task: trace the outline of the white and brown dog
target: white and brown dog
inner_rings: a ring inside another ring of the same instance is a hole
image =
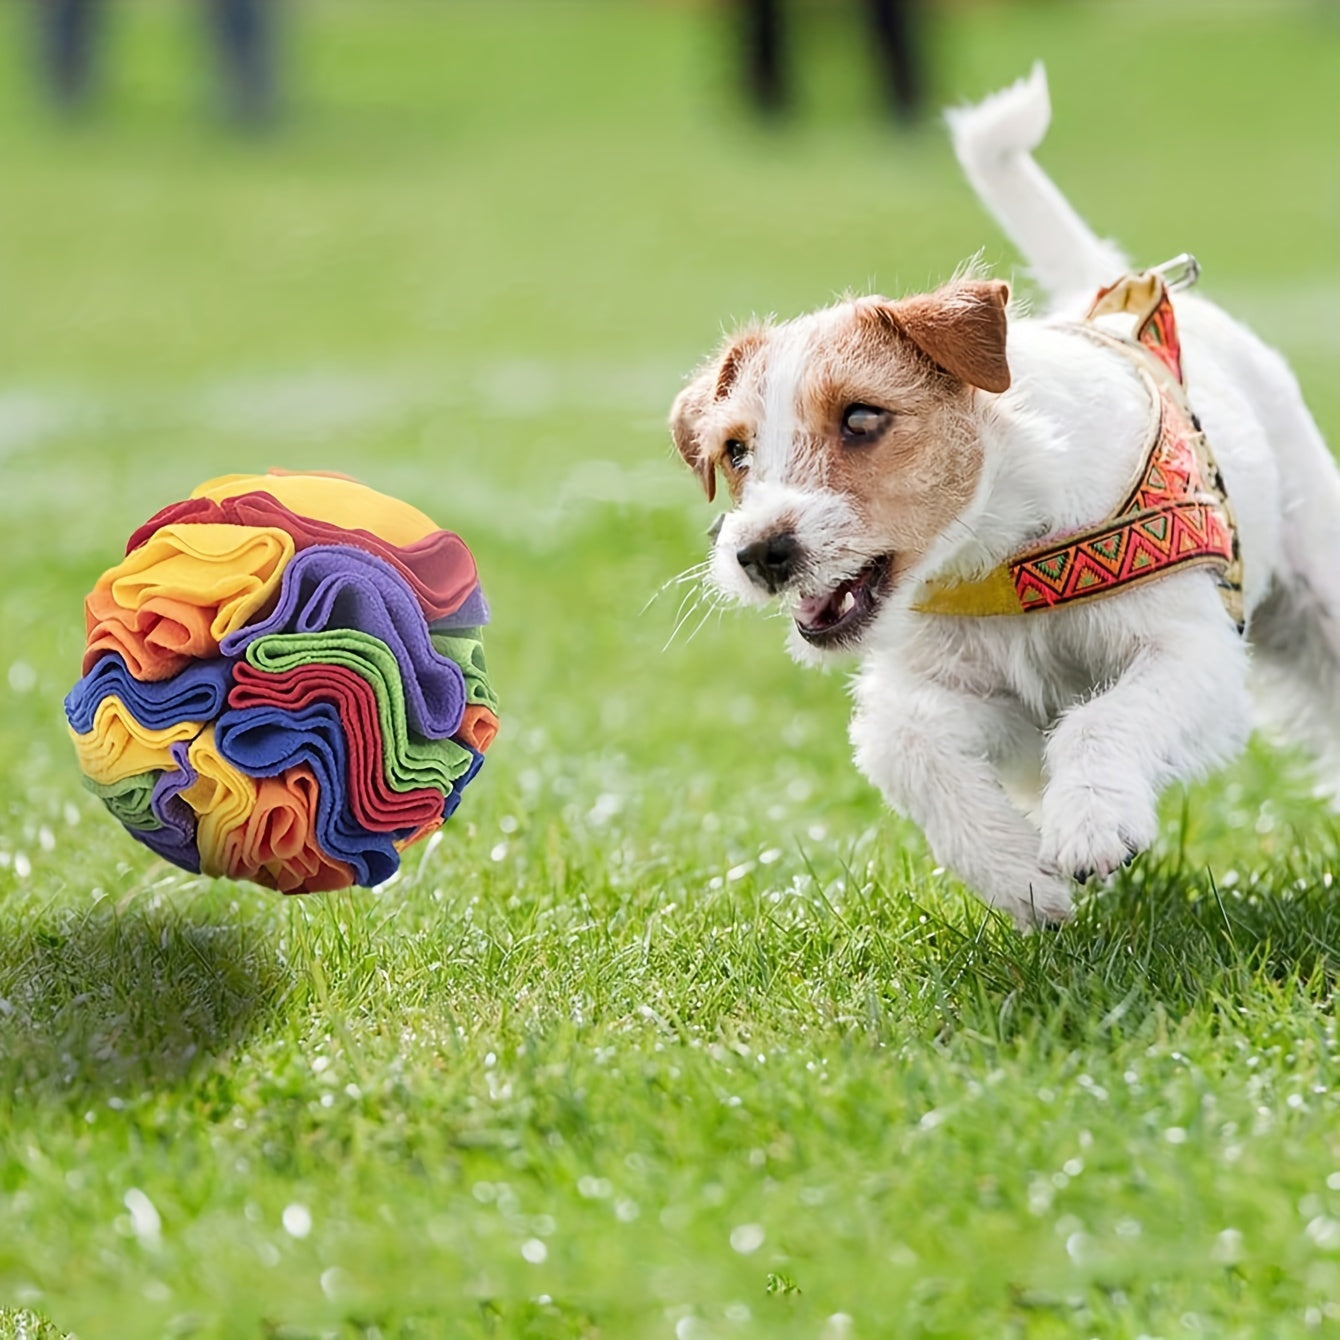
[[[851,733],[857,763],[895,808],[920,824],[939,860],[1023,927],[1067,918],[1074,881],[1109,874],[1155,840],[1160,792],[1235,757],[1253,725],[1249,678],[1280,724],[1318,757],[1324,782],[1340,784],[1340,474],[1283,359],[1211,303],[1180,293],[1175,304],[1190,403],[1216,456],[1235,516],[1246,637],[1224,607],[1221,571],[1192,564],[1094,599],[1011,615],[928,611],[926,591],[978,584],[1043,538],[1073,535],[1116,515],[1149,454],[1152,381],[1132,355],[1077,325],[1095,291],[1127,270],[1123,257],[1088,229],[1030,157],[1051,117],[1042,68],[1028,79],[949,118],[956,152],[973,186],[1022,252],[1055,307],[1039,320],[1010,315],[1006,283],[970,277],[901,301],[863,296],[786,322],[751,325],[730,339],[677,398],[670,418],[676,446],[712,498],[719,472],[735,504],[714,538],[709,580],[722,593],[746,605],[779,600],[793,619],[791,651],[806,662],[845,652],[860,656]],[[1044,782],[1034,821],[1007,797],[1006,781],[1028,771]],[[1098,326],[1129,331],[1110,317]]]

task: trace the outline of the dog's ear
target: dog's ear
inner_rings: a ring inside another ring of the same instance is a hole
[[[1000,280],[964,280],[954,282],[930,293],[880,305],[889,320],[938,366],[971,386],[998,393],[1008,389],[1012,381],[1006,354],[1008,284]]]
[[[716,380],[716,368],[701,373],[679,393],[672,405],[669,422],[675,446],[681,456],[697,476],[709,502],[714,500],[716,489],[716,465],[709,457],[699,436],[699,427],[712,395]]]
[[[732,337],[677,397],[671,409],[670,426],[677,450],[698,477],[709,502],[714,500],[716,488],[716,464],[700,434],[703,418],[711,406],[726,399],[734,388],[744,362],[763,345],[766,337],[761,326],[751,326]]]

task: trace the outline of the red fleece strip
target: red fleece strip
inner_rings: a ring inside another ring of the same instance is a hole
[[[162,526],[172,524],[225,523],[257,527],[277,527],[290,533],[298,551],[315,545],[354,545],[392,564],[408,582],[430,623],[456,612],[475,588],[479,580],[473,556],[458,535],[439,530],[410,546],[395,546],[370,531],[351,529],[296,514],[266,492],[256,491],[218,501],[210,498],[188,499],[169,505],[132,533],[126,547],[127,554],[143,545]]]
[[[442,818],[444,799],[442,793],[429,787],[397,792],[388,785],[384,769],[383,740],[376,693],[367,681],[348,667],[329,664],[302,665],[278,674],[261,671],[242,660],[234,667],[234,685],[229,694],[229,706],[236,709],[271,705],[294,713],[318,701],[337,707],[349,752],[348,805],[359,824],[373,832],[414,831],[415,838],[437,826]]]

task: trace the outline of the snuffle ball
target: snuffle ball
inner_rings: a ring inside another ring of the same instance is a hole
[[[498,704],[486,667],[480,631],[490,616],[467,545],[414,508],[340,475],[276,473],[215,478],[156,514],[130,536],[124,560],[101,575],[85,602],[87,638],[82,677],[64,701],[67,720],[85,782],[134,838],[186,871],[252,881],[288,894],[378,885],[397,872],[403,850],[435,831],[454,813],[498,729]]]

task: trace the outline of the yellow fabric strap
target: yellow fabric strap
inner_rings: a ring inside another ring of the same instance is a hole
[[[1097,538],[1110,537],[1114,529],[1133,526],[1159,514],[1132,511],[1132,493],[1164,447],[1163,395],[1177,408],[1171,412],[1185,419],[1201,474],[1213,492],[1211,497],[1200,499],[1214,506],[1232,538],[1236,533],[1233,513],[1212,454],[1188,402],[1181,374],[1180,349],[1164,276],[1155,270],[1126,276],[1098,294],[1085,319],[1072,329],[1099,343],[1122,352],[1134,361],[1151,400],[1151,421],[1136,477],[1120,508],[1094,526],[1066,535],[1054,536],[1014,555],[980,578],[963,580],[950,577],[932,578],[923,585],[911,608],[917,612],[964,617],[1022,614],[1053,605],[1023,605],[1014,571],[1030,562],[1047,561],[1063,547],[1079,546]],[[1230,615],[1242,628],[1241,567],[1235,539],[1231,561],[1208,554],[1187,561],[1222,567],[1221,596]],[[1135,317],[1134,338],[1122,338],[1091,324],[1096,317],[1127,314]],[[1096,580],[1092,590],[1068,594],[1063,604],[1113,594],[1134,584],[1128,577],[1119,584]],[[1164,571],[1153,570],[1147,579],[1156,580]]]
[[[933,579],[923,585],[921,595],[911,607],[918,612],[963,617],[978,617],[1020,614],[1024,612],[1008,565],[1000,565],[981,578],[975,580]]]

